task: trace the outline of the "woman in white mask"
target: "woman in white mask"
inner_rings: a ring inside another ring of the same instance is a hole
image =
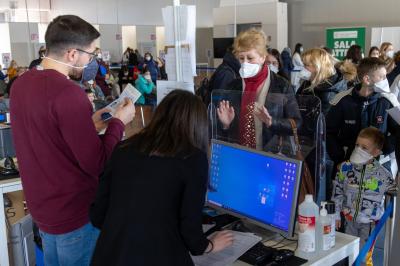
[[[303,45],[301,43],[297,43],[292,57],[292,62],[294,67],[291,74],[291,82],[295,89],[296,92],[299,87],[301,82],[299,76],[300,71],[304,69],[304,65],[301,56],[304,51]]]
[[[269,49],[268,52],[268,54],[266,58],[266,63],[272,72],[273,72],[284,78],[288,81],[289,81],[289,78],[287,74],[286,73],[282,71],[282,64],[281,55],[278,50],[274,49]]]
[[[271,141],[274,136],[290,135],[292,130],[289,118],[293,119],[299,124],[301,117],[293,90],[287,81],[273,72],[266,63],[267,54],[266,47],[266,37],[263,31],[255,29],[251,29],[242,32],[235,38],[234,45],[234,54],[242,65],[239,72],[242,79],[238,82],[234,82],[230,88],[238,93],[233,92],[217,104],[217,115],[223,131],[216,133],[223,135],[229,140],[254,149],[270,149],[265,146]],[[233,99],[236,95],[239,99]],[[230,104],[233,100],[234,104]]]
[[[395,65],[393,58],[394,58],[394,48],[391,42],[384,42],[381,44],[380,51],[380,59],[381,59],[385,62],[386,66],[386,69],[388,74],[394,69]]]
[[[300,86],[297,92],[297,95],[313,95],[317,97],[321,100],[321,109],[325,116],[328,112],[330,107],[330,102],[336,95],[338,93],[347,89],[347,85],[348,79],[355,78],[357,71],[355,66],[351,62],[345,61],[342,65],[341,69],[344,69],[344,72],[351,73],[352,71],[352,75],[343,75],[339,69],[335,69],[334,58],[327,52],[323,49],[317,48],[308,50],[302,54],[302,59],[304,63],[304,69],[299,73],[300,77],[303,81]]]

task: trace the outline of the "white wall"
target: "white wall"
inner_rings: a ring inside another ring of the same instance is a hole
[[[124,51],[129,47],[133,49],[135,49],[137,48],[136,31],[136,26],[122,26],[122,50]]]
[[[52,0],[52,17],[63,14],[69,14],[67,13],[78,15],[92,23],[101,24],[116,24],[116,23],[124,25],[163,25],[162,19],[161,8],[173,4],[173,0],[152,0],[144,3],[143,0],[120,0],[116,1],[102,0],[67,0]],[[198,27],[211,27],[213,22],[212,15],[212,9],[219,6],[219,0],[181,0],[181,4],[196,5],[197,9],[197,14],[196,18]]]
[[[331,27],[366,27],[366,49],[369,49],[371,37],[371,27],[381,27],[400,26],[399,14],[400,2],[397,0],[387,0],[383,1],[369,0],[306,0],[302,1],[288,0],[289,5],[288,9],[289,13],[289,43],[293,49],[296,42],[300,42],[304,44],[305,48],[308,48],[321,45],[325,45],[326,40],[325,29]]]
[[[142,26],[142,25],[136,27],[136,33],[137,47],[140,53],[143,55],[145,51],[142,49],[145,47],[152,47],[151,49],[151,53],[153,57],[157,55],[156,40],[151,39],[152,36],[156,36],[156,27],[154,26]]]
[[[9,24],[7,23],[0,23],[0,36],[2,36],[0,39],[0,56],[4,53],[11,53],[11,47],[9,29]],[[2,60],[1,63],[0,64],[4,67]],[[3,59],[0,59],[1,60]]]
[[[100,42],[100,46],[102,50],[111,52],[110,53],[112,62],[119,62],[122,58],[122,40],[117,40],[116,35],[119,34],[122,36],[122,30],[120,25],[108,25],[100,24],[99,26],[101,35]]]
[[[161,55],[159,54],[160,50],[164,50],[165,44],[165,27],[163,26],[160,26],[156,27],[156,42],[157,56]]]
[[[37,57],[36,51],[39,45],[39,40],[31,40],[31,35],[35,33],[38,37],[39,32],[37,23],[26,23],[20,22],[18,23],[9,23],[9,27],[11,48],[12,58],[17,61],[18,65],[23,66],[28,66],[31,61]]]
[[[280,50],[287,46],[287,36],[288,32],[287,15],[287,4],[273,1],[274,2],[259,4],[243,5],[237,8],[236,19],[237,24],[248,23],[262,23],[262,29],[265,33],[265,34],[271,38],[270,46]],[[234,35],[234,13],[235,11],[234,6],[226,6],[218,8],[214,8],[213,12],[214,24],[214,38],[233,37]],[[214,65],[216,66],[222,61],[215,58]]]

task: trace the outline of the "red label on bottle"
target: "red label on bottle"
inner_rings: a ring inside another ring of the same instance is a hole
[[[315,224],[316,220],[315,216],[313,217],[308,217],[299,215],[298,218],[298,223],[304,227],[304,226],[311,227],[311,228],[315,227]]]

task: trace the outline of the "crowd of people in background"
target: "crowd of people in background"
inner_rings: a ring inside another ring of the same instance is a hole
[[[337,60],[329,47],[316,47],[307,49],[300,43],[296,43],[293,52],[288,46],[280,52],[272,47],[268,47],[265,34],[257,29],[250,29],[239,34],[235,39],[233,46],[228,48],[221,64],[216,69],[207,86],[209,92],[203,100],[207,104],[213,101],[211,93],[219,91],[238,96],[225,98],[216,104],[216,114],[222,137],[250,148],[268,151],[280,154],[291,153],[283,148],[282,138],[291,138],[297,129],[301,130],[309,125],[311,119],[307,120],[300,108],[302,97],[317,99],[319,111],[326,118],[326,157],[333,167],[327,174],[327,198],[332,197],[337,204],[340,224],[346,232],[357,234],[357,228],[372,224],[379,219],[383,194],[396,183],[392,180],[397,174],[400,161],[400,125],[385,111],[400,104],[400,54],[390,42],[383,42],[380,48],[372,46],[366,58],[361,46],[352,44],[343,60]],[[91,56],[80,76],[70,78],[86,93],[94,114],[119,96],[130,83],[143,94],[136,104],[155,104],[157,80],[167,79],[164,60],[147,52],[141,55],[139,51],[128,47],[123,54],[119,70],[115,73],[108,62],[104,61],[101,49],[97,48],[92,52],[76,49],[77,53],[82,52]],[[196,123],[192,120],[186,122],[180,110],[188,111],[191,107],[183,102],[190,101],[196,107],[200,100],[182,92],[170,95],[156,114],[156,120],[126,146],[118,148],[117,155],[122,157],[127,150],[144,151],[149,157],[169,154],[167,150],[163,150],[158,146],[143,144],[142,140],[165,139],[157,134],[171,124],[178,130],[179,126],[168,116],[169,125],[163,119],[169,111],[184,122]],[[18,79],[29,70],[27,77],[37,81],[36,71],[46,67],[51,68],[59,62],[58,69],[64,67],[45,46],[38,50],[39,57],[30,64],[29,69],[19,66],[15,60],[11,61],[5,74],[0,71],[0,108],[9,109],[8,100],[13,83],[17,81],[19,94],[23,87]],[[362,186],[366,164],[372,165],[373,169],[368,168],[370,182],[380,182],[376,187],[370,186],[368,191],[380,192],[373,199],[361,198],[361,207],[344,203],[343,198],[350,188],[349,184]],[[197,157],[193,159],[195,166],[207,167],[203,146],[199,143],[193,146],[188,138],[188,149],[176,149],[171,153],[174,158],[196,151]],[[111,226],[105,219],[103,203],[100,197],[90,211],[94,226],[107,228]],[[215,251],[213,243],[198,235],[198,242],[181,249],[182,253],[189,250],[197,254]],[[101,232],[103,238],[96,248],[94,260],[98,265],[105,265],[103,252],[109,247],[106,240],[114,235]],[[217,247],[221,249],[231,244],[231,235],[217,235],[214,239],[224,242]],[[165,106],[174,100],[173,96],[180,101],[182,109],[169,109]],[[305,159],[313,171],[315,158],[311,156]],[[115,122],[115,131],[122,136],[122,124]],[[197,111],[205,122],[205,108],[199,106]],[[79,20],[95,35],[90,41],[96,40],[98,32]],[[196,205],[198,213],[202,202],[200,190]],[[138,156],[138,162],[148,163],[151,159]],[[126,124],[133,118],[133,114],[128,114],[122,123]],[[103,166],[99,163],[93,176],[97,177]],[[108,182],[111,174],[106,172],[104,182]],[[353,217],[360,211],[362,220]],[[313,140],[315,131],[307,132]],[[101,184],[103,190],[109,190],[106,184]],[[361,243],[369,236],[363,233]],[[93,136],[97,136],[94,128],[90,128]],[[116,167],[109,164],[107,172]],[[190,257],[184,257],[185,263],[190,262]],[[49,235],[43,234],[49,244]],[[378,181],[372,172],[378,173]],[[123,249],[125,257],[130,253]],[[183,162],[178,159],[176,167]],[[100,148],[99,142],[92,145]],[[107,150],[107,159],[112,151]],[[206,180],[199,185],[205,186]],[[191,120],[197,114],[191,114]],[[191,132],[196,140],[196,133]],[[192,213],[189,206],[187,212]],[[204,135],[207,130],[202,128]],[[189,223],[187,230],[191,230]]]

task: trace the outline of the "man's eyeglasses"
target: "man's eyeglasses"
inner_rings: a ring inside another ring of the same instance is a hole
[[[93,52],[88,52],[78,48],[75,49],[80,52],[85,53],[91,56],[90,58],[91,60],[96,57],[97,57],[97,53]]]

